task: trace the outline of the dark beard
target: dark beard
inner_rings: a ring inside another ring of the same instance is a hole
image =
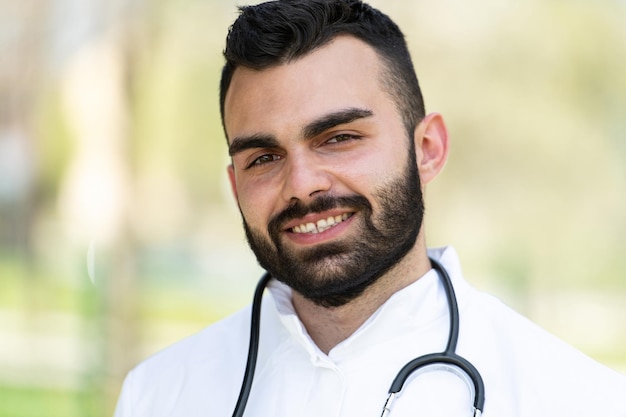
[[[374,192],[374,198],[378,199],[381,210],[375,221],[371,203],[361,195],[343,197],[321,196],[307,205],[297,202],[272,218],[268,225],[269,240],[257,231],[251,229],[243,218],[247,240],[260,265],[280,281],[286,284],[306,298],[323,307],[335,307],[344,305],[359,296],[404,257],[415,244],[423,219],[424,207],[414,150],[412,145],[405,170],[399,177]],[[344,208],[356,212],[359,230],[358,237],[349,241],[320,244],[312,248],[295,251],[283,246],[281,242],[281,230],[287,221],[300,218],[307,214],[325,211],[334,208]]]

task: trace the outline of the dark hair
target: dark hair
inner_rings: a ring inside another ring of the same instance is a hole
[[[224,100],[234,72],[240,66],[260,70],[289,62],[305,55],[326,44],[339,35],[351,35],[372,46],[382,60],[384,65],[381,82],[389,91],[402,115],[404,125],[411,138],[415,127],[425,115],[423,99],[404,36],[398,26],[386,15],[359,0],[275,0],[252,6],[240,7],[240,14],[229,30],[224,51],[225,63],[220,84],[220,112],[224,124]]]

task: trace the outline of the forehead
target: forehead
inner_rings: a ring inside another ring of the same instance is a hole
[[[350,36],[340,36],[329,43],[295,61],[261,70],[240,67],[235,70],[225,99],[224,120],[227,134],[229,139],[235,136],[256,134],[260,132],[273,133],[277,129],[281,130],[300,127],[308,121],[330,112],[347,108],[373,108],[382,100],[391,100],[383,91],[380,79],[382,63],[374,49],[362,41]]]

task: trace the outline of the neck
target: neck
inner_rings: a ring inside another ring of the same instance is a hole
[[[349,337],[381,306],[395,293],[416,281],[431,268],[426,252],[426,248],[421,233],[415,246],[400,262],[368,288],[358,297],[343,306],[335,307],[322,307],[305,298],[297,292],[293,292],[293,306],[312,339],[322,351],[328,354],[335,346]]]

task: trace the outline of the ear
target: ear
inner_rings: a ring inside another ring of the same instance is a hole
[[[436,177],[443,168],[448,156],[449,146],[447,130],[442,116],[438,113],[430,113],[423,119],[415,129],[414,136],[417,163],[421,182],[423,185],[428,183]]]
[[[227,170],[231,187],[231,190],[236,201],[238,204],[238,196],[234,168],[232,164],[228,164]]]

